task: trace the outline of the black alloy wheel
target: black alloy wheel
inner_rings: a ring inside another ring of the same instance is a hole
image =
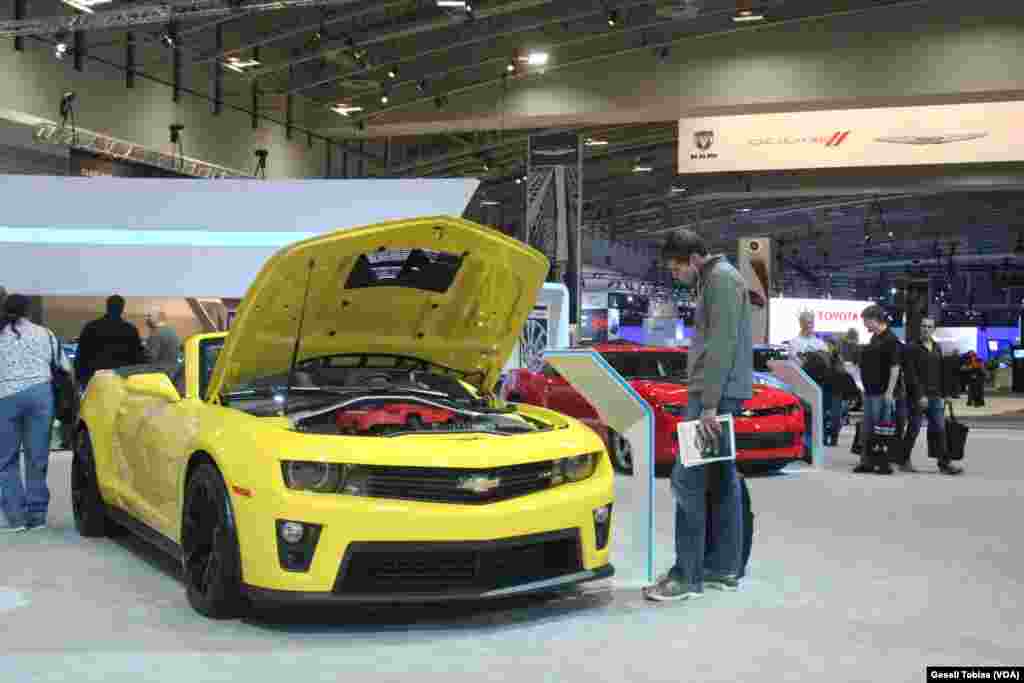
[[[75,434],[70,484],[73,513],[76,528],[81,536],[90,538],[116,535],[120,528],[109,519],[106,506],[100,494],[91,440],[87,429],[83,428]]]
[[[613,430],[609,429],[609,455],[614,469],[618,472],[623,474],[632,475],[634,471],[633,466],[632,448],[628,440],[623,436]]]
[[[211,619],[232,619],[242,615],[245,607],[241,589],[241,565],[237,533],[226,487],[218,470],[212,463],[204,462],[195,470],[187,483],[183,515],[182,544],[184,554],[183,561],[188,601],[197,612]]]

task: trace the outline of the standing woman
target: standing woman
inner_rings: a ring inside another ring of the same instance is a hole
[[[29,298],[17,294],[7,297],[0,320],[0,501],[9,526],[0,527],[0,533],[45,528],[50,495],[47,484],[50,438],[54,414],[53,364],[70,371],[70,365],[51,331],[28,320]],[[24,486],[21,478],[19,456],[23,449],[26,461]]]

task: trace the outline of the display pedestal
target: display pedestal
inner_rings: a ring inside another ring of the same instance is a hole
[[[594,351],[567,351],[554,350],[544,353],[544,359],[578,391],[596,411],[604,423],[627,439],[633,454],[633,477],[620,477],[616,487],[620,493],[626,487],[632,504],[632,518],[616,525],[614,515],[622,513],[622,506],[613,506],[613,529],[626,532],[612,537],[612,563],[616,569],[616,585],[626,587],[640,587],[654,583],[654,456],[655,424],[653,409],[600,354]]]
[[[824,412],[822,391],[815,381],[808,376],[796,362],[792,361],[768,360],[768,365],[773,375],[784,383],[787,389],[798,396],[811,410],[811,454],[812,464],[819,469],[825,465],[824,430],[823,416]]]

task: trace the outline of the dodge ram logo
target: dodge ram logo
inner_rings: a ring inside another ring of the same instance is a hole
[[[458,487],[460,490],[464,490],[479,494],[483,494],[493,491],[499,487],[501,480],[495,477],[479,476],[468,476],[459,480]]]
[[[694,143],[697,148],[702,151],[707,151],[712,147],[714,140],[714,131],[705,130],[703,131],[698,131],[694,133]]]

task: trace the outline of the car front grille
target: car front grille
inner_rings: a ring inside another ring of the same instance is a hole
[[[757,432],[751,433],[749,432],[735,433],[736,446],[737,450],[753,450],[789,448],[793,446],[796,438],[795,433],[789,432],[771,432],[761,433]]]
[[[544,490],[550,487],[553,468],[553,461],[541,462],[489,469],[471,469],[374,466],[359,467],[366,472],[365,495],[377,498],[460,504],[485,504],[498,502]]]
[[[493,541],[475,542],[354,542],[349,545],[334,587],[334,593],[361,594],[435,594],[440,597],[447,593],[480,593],[575,573],[583,569],[578,531],[569,529],[553,532]]]

